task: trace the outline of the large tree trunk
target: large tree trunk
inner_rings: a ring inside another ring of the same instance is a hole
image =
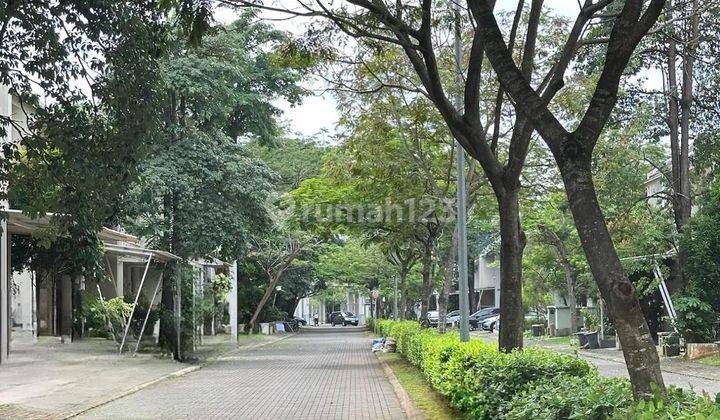
[[[668,122],[670,130],[670,142],[672,169],[672,203],[675,225],[678,233],[682,233],[690,221],[692,204],[691,197],[689,147],[690,133],[690,118],[693,95],[694,55],[697,44],[699,25],[698,7],[697,0],[693,0],[689,28],[681,36],[686,42],[683,53],[682,78],[682,93],[678,93],[676,64],[677,60],[677,53],[676,34],[672,30],[668,39],[667,59],[668,71],[667,70]],[[687,263],[688,255],[683,246],[678,249],[678,257],[668,287],[671,293],[682,288],[685,283],[685,267]],[[667,19],[672,23],[673,15],[673,2],[669,0],[666,6]]]
[[[169,354],[172,354],[175,360],[180,360],[180,356],[178,346],[175,315],[175,299],[174,301],[175,292],[174,281],[176,277],[175,268],[175,263],[169,263],[164,270],[163,278],[161,288],[160,317],[160,327],[158,341],[160,348]]]
[[[408,269],[405,268],[400,271],[400,279],[401,301],[400,315],[401,319],[415,319],[410,314],[410,300],[409,296],[408,273]]]
[[[518,189],[509,189],[497,196],[499,208],[501,241],[500,260],[500,315],[499,346],[500,350],[508,352],[523,347],[523,340],[524,318],[522,303],[522,257],[526,241],[524,233],[521,228],[519,214]]]
[[[248,331],[252,332],[255,331],[256,322],[259,315],[261,311],[269,299],[269,298],[275,290],[275,287],[280,276],[274,278],[270,277],[267,287],[252,316],[248,324]]]
[[[161,288],[160,322],[159,337],[159,342],[160,348],[173,355],[174,360],[181,360],[182,357],[179,344],[181,340],[179,337],[177,314],[175,312],[177,290],[180,274],[177,263],[173,262],[166,265]],[[164,195],[163,201],[164,215],[167,221],[165,245],[169,251],[177,255],[180,251],[180,242],[175,227],[175,223],[177,215],[177,194],[174,192]]]
[[[590,157],[584,162],[579,162],[568,159],[559,163],[568,199],[581,242],[594,278],[602,295],[613,317],[635,396],[647,396],[653,394],[653,382],[664,393],[664,385],[657,352],[646,321],[643,314],[635,288],[628,278],[615,249],[596,195],[591,172]]]

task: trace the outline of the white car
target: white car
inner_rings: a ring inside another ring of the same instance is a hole
[[[481,327],[483,330],[492,332],[496,329],[499,329],[500,323],[500,317],[501,316],[497,315],[496,316],[490,317],[486,319],[481,323]]]

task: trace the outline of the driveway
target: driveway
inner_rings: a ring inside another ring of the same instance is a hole
[[[240,350],[224,357],[196,372],[162,382],[131,395],[114,401],[84,414],[81,418],[231,418],[256,419],[403,419],[405,415],[395,394],[377,359],[370,351],[369,338],[361,328],[304,328],[302,332],[290,338],[256,349]]]

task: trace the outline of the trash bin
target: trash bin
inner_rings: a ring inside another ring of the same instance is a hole
[[[544,325],[540,324],[534,324],[531,326],[532,336],[534,337],[538,337],[543,335],[543,329]]]
[[[585,334],[587,341],[589,350],[590,349],[599,349],[600,345],[597,332],[586,332]]]

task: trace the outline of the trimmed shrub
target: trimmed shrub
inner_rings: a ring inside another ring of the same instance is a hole
[[[576,357],[534,348],[510,353],[500,353],[495,346],[476,340],[465,343],[461,342],[457,333],[439,334],[433,330],[421,330],[416,322],[386,321],[379,321],[382,333],[397,340],[397,350],[411,363],[419,368],[438,391],[450,399],[451,403],[473,418],[496,418],[504,412],[514,396],[535,381],[550,379],[558,375],[571,376],[586,376],[593,370],[586,362]]]
[[[647,401],[642,400],[635,403],[627,413],[626,418],[641,420],[689,420],[720,419],[720,394],[716,395],[714,400],[706,395],[701,395],[675,387],[668,387],[667,398],[664,399],[658,395],[651,400]]]
[[[657,397],[650,401],[634,401],[630,384],[626,379],[601,377],[596,370],[583,360],[576,357],[538,348],[530,348],[509,353],[500,353],[494,345],[475,340],[465,343],[461,342],[457,333],[438,334],[435,330],[421,329],[417,322],[381,320],[378,324],[381,333],[396,340],[398,352],[421,371],[432,385],[456,407],[470,418],[477,419],[643,419],[720,419],[720,404],[708,397],[670,387],[666,398]]]
[[[600,420],[609,419],[627,412],[633,404],[632,390],[628,381],[620,378],[604,378],[592,373],[584,377],[560,375],[548,380],[538,381],[533,386],[519,394],[510,402],[505,418],[510,419],[577,419]]]

